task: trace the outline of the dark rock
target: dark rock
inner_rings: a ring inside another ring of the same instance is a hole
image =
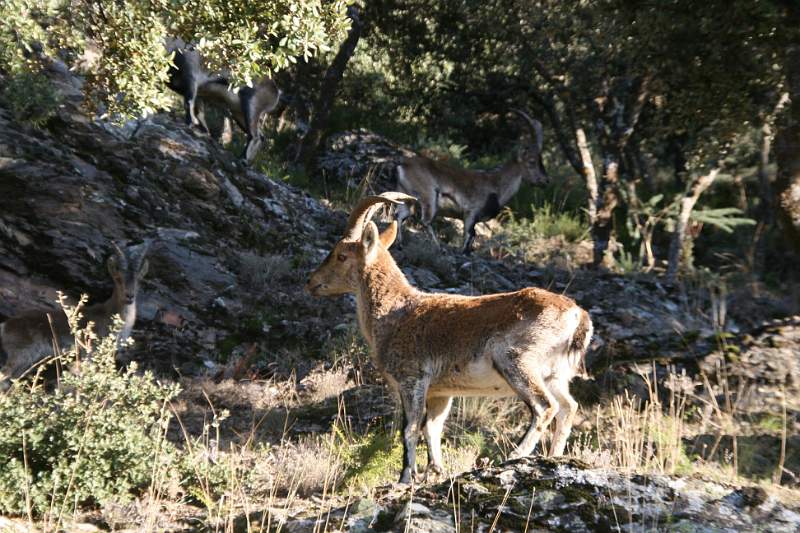
[[[442,484],[416,487],[413,491],[385,487],[376,491],[375,504],[388,516],[394,516],[391,531],[524,531],[548,530],[565,531],[600,531],[649,529],[687,531],[750,531],[754,529],[774,531],[796,531],[800,526],[800,501],[791,506],[782,503],[758,487],[733,488],[724,484],[695,478],[681,478],[661,475],[643,476],[627,476],[613,471],[591,468],[577,461],[525,458],[466,473]],[[346,511],[339,507],[329,514],[332,523]],[[386,530],[373,522],[364,531]],[[297,517],[298,524],[308,519]]]

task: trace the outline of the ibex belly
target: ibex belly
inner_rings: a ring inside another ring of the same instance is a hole
[[[511,396],[515,394],[506,381],[495,369],[489,356],[472,360],[464,365],[453,365],[449,372],[444,373],[429,386],[428,396]]]
[[[437,199],[437,213],[442,216],[448,217],[459,218],[463,215],[463,206],[459,205],[458,201],[454,195],[446,191],[441,191]]]

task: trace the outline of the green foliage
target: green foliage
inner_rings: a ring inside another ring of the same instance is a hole
[[[54,57],[58,53],[86,71],[87,104],[114,116],[128,116],[151,113],[168,105],[170,96],[164,89],[171,58],[165,47],[165,37],[172,36],[195,43],[212,68],[226,68],[234,82],[248,82],[286,67],[291,63],[329,49],[331,44],[341,38],[347,29],[346,4],[340,0],[331,2],[290,0],[229,1],[225,0],[174,2],[170,0],[59,0],[13,0],[3,3],[0,11],[0,70],[37,72],[38,66],[36,54],[30,54],[35,46],[41,47],[45,56]]]
[[[214,64],[228,68],[235,80],[249,81],[273,70],[286,68],[300,58],[307,60],[313,56],[331,49],[331,43],[343,37],[350,25],[345,17],[347,3],[341,0],[326,2],[319,1],[273,0],[242,1],[232,2],[227,0],[190,0],[177,6],[172,2],[164,2],[173,23],[170,29],[185,40],[196,40],[202,53]]]
[[[696,222],[704,223],[728,233],[732,233],[736,227],[751,225],[755,225],[756,221],[746,217],[740,216],[744,213],[740,209],[733,207],[727,207],[723,208],[705,208],[692,210],[691,219]]]
[[[398,476],[402,466],[402,446],[397,435],[380,430],[376,430],[364,435],[342,440],[348,451],[345,460],[347,468],[344,484],[364,488],[372,488],[386,483]]]
[[[220,439],[220,424],[230,415],[226,409],[218,413],[214,411],[211,423],[205,423],[200,435],[193,438],[185,434],[186,446],[185,453],[181,454],[177,464],[182,482],[182,486],[186,489],[188,494],[209,509],[213,507],[215,502],[225,491],[234,479],[241,475],[241,465],[237,464],[218,461],[215,456],[219,452],[215,448]]]
[[[0,3],[0,69],[10,73],[15,73],[35,65],[36,60],[33,54],[33,43],[46,42],[48,37],[45,28],[36,21],[48,17],[52,12],[51,2],[44,2],[37,0],[6,0]]]
[[[450,159],[455,160],[454,163],[468,167],[469,165],[461,161],[465,158],[467,146],[451,142],[449,138],[441,135],[433,138],[427,138],[420,132],[414,147],[416,151],[429,154],[437,159]]]
[[[499,236],[511,246],[520,246],[533,239],[545,239],[562,235],[566,241],[575,242],[588,235],[588,228],[583,220],[575,212],[556,210],[551,202],[546,202],[539,208],[532,207],[533,215],[531,219],[520,219],[509,210],[504,211],[508,214],[508,221],[504,225]]]
[[[54,3],[34,0],[9,0],[0,3],[0,74],[5,74],[4,86],[0,95],[3,101],[11,110],[17,120],[30,122],[34,127],[39,127],[54,115],[60,102],[60,96],[44,76],[38,73],[40,66],[39,59],[34,44],[46,41],[48,36],[45,28],[35,20],[48,17],[52,12]]]
[[[624,274],[628,274],[638,272],[641,268],[641,258],[635,258],[632,253],[627,251],[622,247],[614,258],[614,265],[616,270]]]
[[[40,127],[55,115],[61,102],[61,96],[48,79],[42,74],[23,71],[9,76],[0,96],[5,104],[9,106],[17,121],[29,123],[35,127]]]
[[[81,361],[79,372],[63,374],[59,388],[51,392],[45,391],[41,383],[27,384],[18,381],[5,395],[0,396],[0,512],[16,514],[42,514],[50,510],[97,505],[110,500],[123,501],[130,498],[135,491],[149,486],[155,476],[170,468],[174,457],[173,447],[164,439],[170,417],[165,404],[179,393],[177,386],[166,386],[157,382],[149,372],[139,375],[134,364],[122,373],[115,369],[116,333],[121,326],[119,322],[110,336],[99,341],[88,360]],[[77,331],[77,322],[73,322],[73,334],[86,335]],[[75,352],[65,356],[75,361]]]

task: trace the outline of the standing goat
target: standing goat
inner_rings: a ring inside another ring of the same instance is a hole
[[[203,107],[205,102],[214,104],[229,112],[233,119],[246,134],[246,145],[241,157],[248,163],[254,159],[263,141],[263,136],[260,131],[261,117],[277,108],[281,92],[270,77],[265,77],[252,87],[244,86],[235,91],[230,90],[228,79],[221,75],[210,75],[202,68],[200,54],[194,48],[175,48],[173,63],[169,71],[169,87],[183,96],[187,124],[199,126],[207,134],[209,130],[205,120]]]
[[[32,311],[24,312],[0,323],[0,356],[4,351],[6,359],[0,371],[0,389],[8,388],[10,379],[18,378],[34,365],[53,353],[54,336],[61,350],[67,350],[73,345],[74,339],[66,316],[62,309],[48,311]],[[124,324],[117,339],[120,343],[129,337],[136,320],[136,298],[140,281],[147,272],[148,264],[145,256],[150,243],[146,243],[122,249],[114,243],[114,250],[107,262],[107,267],[114,284],[112,295],[107,301],[82,308],[83,318],[79,326],[84,327],[90,322],[94,323],[94,332],[101,337],[107,336],[115,315],[119,315]]]
[[[542,161],[543,135],[541,123],[519,110],[513,110],[529,124],[532,136],[536,139],[535,143],[525,142],[520,146],[513,160],[494,170],[480,171],[460,168],[422,156],[406,158],[397,166],[399,191],[418,197],[421,209],[420,219],[434,240],[436,239],[430,224],[437,215],[462,218],[464,225],[464,238],[462,252],[468,255],[475,235],[475,226],[478,222],[493,219],[517,192],[523,180],[535,185],[549,183],[550,178],[547,174]],[[397,220],[401,227],[403,222],[411,213],[408,206],[404,205],[396,210]],[[398,233],[398,243],[402,242],[402,235]]]
[[[305,289],[313,296],[330,296],[355,293],[360,330],[370,346],[372,360],[401,400],[404,417],[403,439],[404,459],[400,483],[409,483],[414,469],[418,431],[424,422],[424,432],[428,447],[428,470],[442,472],[441,433],[454,396],[506,396],[515,394],[531,409],[532,421],[524,437],[513,453],[514,457],[526,456],[534,450],[543,432],[555,418],[556,423],[550,453],[555,456],[563,454],[578,405],[569,392],[570,379],[584,371],[584,359],[592,334],[590,316],[571,299],[541,289],[527,288],[515,292],[473,297],[421,292],[410,285],[388,251],[397,236],[398,223],[394,221],[381,235],[370,218],[380,206],[415,200],[408,195],[392,192],[363,199],[351,213],[345,235],[309,279]]]
[[[200,87],[210,83],[217,84],[227,89],[229,82],[223,75],[210,75],[202,68],[200,55],[195,49],[187,48],[174,48],[173,63],[170,67],[168,73],[168,87],[184,97],[184,107],[186,115],[186,124],[192,126],[199,126],[205,133],[209,132],[205,119],[202,102],[197,99]]]

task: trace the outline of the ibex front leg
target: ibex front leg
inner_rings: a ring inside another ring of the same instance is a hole
[[[426,470],[426,477],[430,474],[443,474],[444,470],[443,465],[441,443],[441,437],[445,421],[449,413],[452,403],[452,397],[428,397],[426,405],[426,419],[424,431],[428,450],[428,464]]]
[[[403,428],[402,432],[403,448],[403,467],[399,483],[411,483],[413,476],[416,472],[416,448],[418,441],[419,433],[424,417],[425,402],[429,379],[420,379],[413,381],[408,380],[401,382],[399,392],[403,410]]]

